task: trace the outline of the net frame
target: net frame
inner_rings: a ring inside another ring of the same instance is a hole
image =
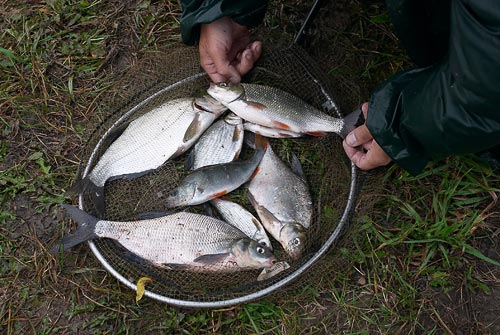
[[[296,280],[303,274],[327,252],[339,237],[341,233],[346,226],[353,211],[358,191],[357,170],[354,164],[350,162],[350,178],[347,199],[340,218],[334,230],[320,247],[284,276],[271,281],[267,284],[234,297],[224,295],[206,298],[203,293],[188,294],[190,299],[177,298],[146,289],[145,295],[156,300],[179,307],[210,308],[220,308],[252,301],[272,293]],[[125,122],[156,98],[192,81],[207,79],[207,75],[201,70],[196,73],[160,88],[147,89],[146,92],[154,92],[150,94],[146,93],[147,97],[130,107],[117,119],[113,121],[107,130],[102,133],[94,148],[90,150],[90,155],[82,173],[82,177],[86,176],[95,163],[102,148],[106,143],[106,139],[113,130]],[[292,46],[283,51],[278,49],[274,54],[292,55],[293,61],[302,63],[302,68],[306,69],[302,75],[308,78],[308,85],[317,86],[324,98],[323,106],[334,116],[341,117],[340,109],[335,103],[331,96],[331,90],[328,86],[327,81],[319,69],[316,69],[314,63],[300,47]],[[94,255],[109,272],[122,283],[133,290],[137,290],[134,280],[120,272],[120,268],[113,265],[113,261],[107,258],[99,242],[89,240],[88,244]],[[80,209],[87,210],[85,197],[81,194],[78,199]],[[263,56],[264,66],[256,66],[257,72],[265,68],[265,56]],[[258,74],[253,74],[252,79],[258,78]]]

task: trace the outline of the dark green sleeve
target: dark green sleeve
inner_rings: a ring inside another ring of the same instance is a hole
[[[182,0],[181,32],[183,43],[190,45],[195,44],[199,38],[200,25],[212,22],[222,17],[231,17],[235,22],[248,27],[253,27],[259,24],[264,17],[267,6],[267,0],[194,0]]]
[[[371,97],[367,125],[374,138],[396,163],[409,172],[415,175],[421,172],[428,161],[445,157],[453,154],[474,153],[489,149],[500,144],[500,1],[473,1],[457,0],[451,2],[448,51],[441,62],[429,67],[404,72],[396,75],[377,89]]]

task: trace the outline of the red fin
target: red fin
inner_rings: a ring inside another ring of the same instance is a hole
[[[267,147],[269,143],[267,139],[263,136],[257,133],[255,135],[255,149],[257,149],[257,150],[262,148],[263,150],[267,150]]]
[[[212,199],[214,198],[218,198],[222,196],[223,196],[229,192],[227,190],[223,190],[223,191],[213,194],[210,198]]]
[[[259,110],[264,110],[268,107],[260,103],[252,101],[247,101],[247,104],[250,106],[255,108]]]
[[[276,128],[288,130],[290,130],[290,126],[282,122],[277,121],[273,121],[273,126]]]
[[[260,169],[261,168],[257,167],[252,174],[249,179],[250,180],[251,180],[259,173]]]
[[[326,133],[325,132],[321,132],[317,131],[318,132],[305,132],[305,134],[312,136],[321,137],[326,135]]]

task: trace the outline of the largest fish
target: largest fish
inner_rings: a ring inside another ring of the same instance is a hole
[[[68,205],[61,205],[78,224],[78,228],[75,233],[62,239],[50,252],[57,252],[61,246],[66,249],[84,241],[104,237],[113,239],[117,241],[128,250],[141,259],[159,266],[179,267],[183,269],[191,269],[199,271],[220,271],[227,272],[248,269],[266,268],[272,266],[277,260],[268,248],[249,238],[242,232],[226,222],[208,216],[186,212],[180,212],[152,219],[135,221],[123,222],[100,220],[75,207]]]
[[[360,115],[359,111],[354,112],[342,119],[333,117],[319,110],[298,97],[287,92],[274,87],[255,84],[235,83],[212,83],[206,92],[223,104],[234,113],[243,119],[262,126],[315,136],[321,136],[331,132],[336,133],[344,137],[353,129]]]
[[[161,166],[169,159],[177,156],[189,149],[209,126],[226,110],[224,106],[209,96],[195,98],[181,98],[172,100],[165,103],[132,121],[118,138],[111,144],[100,158],[95,166],[88,175],[74,186],[73,190],[79,193],[88,190],[92,196],[99,213],[104,213],[103,189],[107,180],[124,176],[132,178],[142,175]]]

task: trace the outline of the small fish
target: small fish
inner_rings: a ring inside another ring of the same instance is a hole
[[[304,134],[290,131],[282,129],[266,127],[264,126],[249,122],[244,122],[243,124],[244,130],[250,131],[261,135],[265,137],[274,138],[296,138],[304,136]]]
[[[260,162],[264,154],[267,143],[260,135],[257,135],[255,141],[256,147],[256,151],[253,157],[245,161],[240,160],[222,164],[206,166],[192,172],[184,178],[176,189],[169,194],[166,200],[167,208],[171,208],[180,206],[197,205],[218,197],[222,196],[236,189],[246,182],[252,177]]]
[[[81,193],[87,191],[93,196],[93,201],[101,214],[104,212],[103,188],[107,180],[125,177],[129,179],[135,178],[145,174],[159,167],[169,159],[178,156],[190,148],[207,128],[227,109],[208,95],[200,98],[181,98],[169,101],[130,122],[122,134],[117,137],[106,150],[92,170],[84,179],[80,179],[72,189],[76,193]]]
[[[305,249],[306,230],[310,225],[312,218],[312,201],[305,178],[296,174],[273,152],[272,147],[268,146],[259,166],[257,172],[248,185],[249,192],[248,197],[267,231],[280,243],[288,254],[295,260],[301,257]]]
[[[217,198],[210,201],[210,202],[217,210],[225,221],[231,224],[243,232],[252,239],[266,246],[272,251],[272,246],[264,228],[258,219],[242,206],[234,202]]]
[[[188,168],[195,170],[205,166],[226,163],[233,161],[237,159],[242,149],[244,132],[242,119],[233,113],[229,113],[225,118],[216,122],[205,131],[193,148],[189,157]]]
[[[97,238],[109,238],[115,240],[143,261],[151,263],[158,266],[203,271],[221,271],[228,272],[249,269],[257,269],[269,267],[276,263],[276,259],[268,248],[249,238],[242,232],[233,226],[223,221],[208,216],[185,212],[180,212],[148,220],[143,220],[123,222],[104,220],[100,220],[73,206],[67,205],[62,205],[65,210],[78,225],[76,232],[62,239],[50,252],[58,252],[60,247],[67,249],[85,241]]]
[[[212,83],[207,91],[210,95],[246,121],[261,125],[266,127],[282,129],[296,133],[301,133],[316,136],[321,136],[331,132],[339,134],[343,138],[353,129],[359,118],[360,112],[351,113],[345,118],[341,119],[333,117],[312,106],[296,96],[274,87],[256,84]]]

